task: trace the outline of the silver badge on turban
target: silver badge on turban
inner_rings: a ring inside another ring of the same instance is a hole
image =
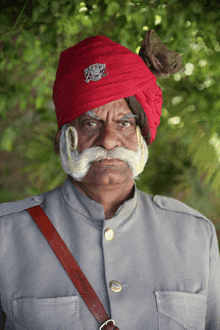
[[[89,66],[88,68],[84,69],[84,73],[86,80],[85,80],[88,84],[91,81],[96,81],[100,80],[100,79],[108,74],[108,72],[106,70],[106,65],[104,64],[100,64],[96,63]]]

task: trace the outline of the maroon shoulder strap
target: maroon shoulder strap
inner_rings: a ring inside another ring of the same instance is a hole
[[[57,231],[43,210],[40,206],[35,206],[28,209],[27,210],[34,220],[42,232],[51,247],[64,268],[67,273],[80,294],[90,311],[101,325],[99,329],[106,330],[120,330],[115,325],[114,320],[110,319],[107,314],[102,304],[97,295],[69,250]]]

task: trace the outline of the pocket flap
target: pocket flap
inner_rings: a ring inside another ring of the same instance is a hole
[[[171,291],[155,291],[156,300],[157,304],[158,312],[166,316],[175,321],[181,325],[185,328],[191,328],[203,319],[205,319],[206,311],[206,305],[205,296],[198,294],[187,293],[183,292]]]
[[[78,296],[69,296],[71,297],[66,297],[46,298],[42,299],[30,298],[23,298],[12,300],[13,311],[14,315],[14,319],[20,324],[26,328],[30,329],[43,330],[51,330],[56,328],[64,322],[69,318],[75,314],[75,316],[79,317]]]

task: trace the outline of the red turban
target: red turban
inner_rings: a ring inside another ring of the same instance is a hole
[[[59,128],[63,125],[72,121],[81,115],[88,111],[116,100],[127,97],[134,96],[142,107],[146,115],[151,133],[151,139],[150,144],[155,139],[157,127],[160,123],[161,110],[162,104],[162,94],[161,90],[156,83],[156,78],[139,55],[135,54],[123,46],[117,43],[112,41],[108,37],[98,35],[91,37],[85,39],[76,45],[62,52],[60,56],[59,64],[53,88],[53,98],[56,110],[56,114]],[[142,133],[145,138],[147,131],[143,128]]]

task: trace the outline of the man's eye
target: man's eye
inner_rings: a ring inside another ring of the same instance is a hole
[[[83,123],[83,127],[93,128],[97,127],[94,125],[97,125],[97,123],[90,121],[85,122]]]
[[[122,121],[119,123],[123,124],[124,127],[127,128],[133,125],[131,122],[127,121]]]

